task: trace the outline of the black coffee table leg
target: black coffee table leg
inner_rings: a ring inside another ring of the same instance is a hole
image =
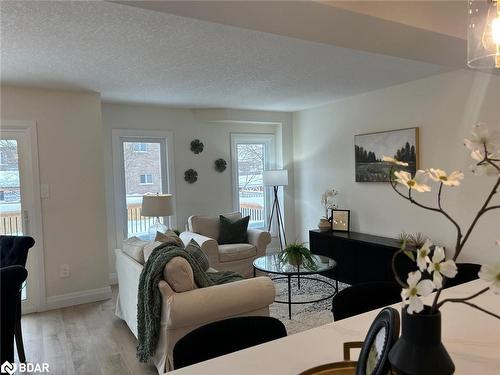
[[[291,319],[291,310],[292,306],[291,301],[291,275],[288,275],[287,279],[288,283],[288,298],[289,316],[290,321]]]
[[[254,266],[253,271],[253,276],[255,279],[256,275],[256,269]]]

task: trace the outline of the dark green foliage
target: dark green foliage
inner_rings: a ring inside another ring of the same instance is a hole
[[[395,156],[393,157],[400,161],[409,162],[414,162],[416,161],[416,157],[415,146],[410,146],[409,142],[406,142],[405,146],[400,149],[397,151]]]
[[[315,262],[312,254],[309,249],[304,246],[304,243],[292,243],[287,245],[285,249],[281,252],[279,254],[280,261],[283,263],[296,264],[298,263],[311,270],[316,270],[317,266]],[[301,258],[302,262],[299,262]]]
[[[355,161],[358,162],[374,162],[379,161],[376,157],[374,152],[366,150],[362,147],[356,145],[355,148]]]

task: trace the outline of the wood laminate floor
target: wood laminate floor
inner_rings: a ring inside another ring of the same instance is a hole
[[[51,374],[71,375],[76,374],[109,375],[120,374],[157,374],[156,368],[152,365],[139,363],[135,357],[136,339],[125,323],[114,315],[117,288],[113,286],[113,298],[105,301],[81,305],[39,313],[25,315],[22,319],[22,326],[27,362],[45,362],[49,363]]]

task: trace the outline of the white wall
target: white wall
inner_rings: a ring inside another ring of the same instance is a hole
[[[444,206],[464,225],[468,225],[494,182],[492,178],[472,176],[468,168],[472,163],[468,153],[461,142],[469,135],[472,126],[479,121],[500,130],[500,76],[460,70],[368,93],[315,108],[294,113],[293,119],[295,172],[296,229],[306,241],[308,237],[307,230],[316,227],[322,212],[319,201],[321,193],[327,188],[333,187],[340,190],[339,201],[341,207],[351,210],[353,231],[395,237],[403,231],[424,233],[439,243],[450,246],[454,243],[454,230],[443,217],[416,207],[410,207],[409,203],[395,195],[387,183],[354,183],[354,135],[364,133],[416,126],[420,126],[420,154],[421,168],[438,167],[450,171],[456,169],[464,170],[466,178],[461,187],[445,193]],[[500,239],[500,211],[496,210],[483,217],[460,259],[480,262],[498,258],[499,250],[494,244],[495,239]],[[498,195],[494,202],[500,202]],[[427,193],[428,200],[432,193]]]
[[[292,135],[291,114],[276,112],[259,112],[255,111],[174,109],[160,106],[146,106],[103,103],[102,108],[105,150],[106,190],[106,205],[108,213],[108,246],[110,258],[110,273],[114,273],[114,256],[113,249],[120,245],[116,243],[116,231],[114,217],[114,190],[112,164],[111,133],[112,129],[172,130],[174,141],[174,166],[176,186],[175,195],[177,218],[177,228],[182,231],[190,214],[216,214],[233,211],[231,170],[230,133],[275,133],[278,151],[284,167],[290,169],[290,187],[286,189],[285,209],[287,226],[290,230],[290,239],[294,236],[292,232],[294,228],[293,215],[294,206],[293,199],[293,171],[291,167],[292,157]],[[206,146],[201,154],[196,155],[190,151],[190,142],[198,137]],[[191,167],[198,172],[198,181],[192,185],[184,181],[184,172]],[[214,170],[214,161],[219,158],[224,158],[228,163],[228,168],[222,174]]]
[[[104,178],[102,132],[100,94],[1,86],[1,116],[2,120],[22,120],[35,121],[37,126],[38,140],[40,183],[49,185],[50,197],[42,200],[43,240],[46,287],[46,297],[59,296],[70,293],[109,288],[108,275],[108,262],[106,240],[106,216],[104,196]],[[58,276],[60,264],[70,264],[70,277],[62,279]]]

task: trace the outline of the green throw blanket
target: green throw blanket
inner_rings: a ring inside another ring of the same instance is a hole
[[[140,276],[138,295],[137,317],[138,337],[137,358],[142,362],[147,362],[150,357],[154,354],[159,337],[161,318],[162,298],[158,285],[163,276],[163,271],[166,264],[175,257],[181,257],[186,259],[192,267],[196,285],[201,288],[216,285],[223,284],[243,279],[243,277],[231,271],[209,273],[205,272],[189,253],[188,253],[181,247],[172,243],[166,242],[154,249],[144,266]]]

